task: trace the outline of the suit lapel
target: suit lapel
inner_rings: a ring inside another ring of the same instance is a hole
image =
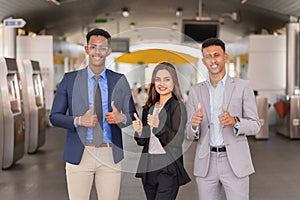
[[[114,77],[110,70],[106,69],[107,82],[108,86],[108,110],[110,111],[112,110],[111,105],[111,103],[109,102],[114,101],[110,98],[112,98],[112,95],[114,87],[116,81],[114,81]]]
[[[201,90],[200,98],[202,98],[202,101],[204,105],[202,105],[202,111],[203,113],[203,109],[206,113],[207,118],[208,116],[208,120],[209,122],[211,118],[210,107],[210,96],[208,87],[207,83],[208,85],[207,81],[203,82],[202,82],[200,86],[200,92]]]
[[[224,104],[228,110],[229,104],[231,101],[232,96],[234,88],[235,88],[235,83],[233,78],[228,75],[227,78],[225,85],[225,89]]]
[[[87,67],[83,69],[78,71],[76,77],[74,81],[74,84],[72,96],[72,101],[73,115],[76,116],[82,116],[87,111],[89,107],[88,102],[88,88],[87,71]],[[82,126],[78,126],[76,130],[77,130],[79,136],[82,142],[84,142],[86,138],[87,128]]]
[[[85,69],[79,70],[75,80],[73,91],[73,101],[77,101],[75,105],[84,105],[80,107],[85,111],[89,108],[88,101],[88,85],[87,68],[83,68]],[[81,110],[80,108],[79,110]]]

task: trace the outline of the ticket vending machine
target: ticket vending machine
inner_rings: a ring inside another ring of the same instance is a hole
[[[0,128],[4,129],[0,139],[3,147],[2,152],[2,168],[6,169],[13,165],[16,161],[23,157],[24,153],[24,139],[25,127],[24,118],[22,97],[21,92],[21,88],[17,65],[16,60],[9,58],[0,58],[0,71],[1,77],[0,82],[2,107],[3,123]]]
[[[260,122],[261,126],[260,131],[255,135],[256,139],[268,139],[269,137],[269,116],[268,114],[269,106],[267,97],[257,96],[256,97],[257,109]]]
[[[25,127],[25,153],[35,153],[38,149],[40,147],[45,144],[45,137],[46,123],[47,125],[46,118],[45,98],[44,93],[44,85],[43,85],[41,73],[38,61],[34,61],[27,59],[17,59],[18,68],[20,73],[20,78],[23,86],[22,93],[24,101]]]

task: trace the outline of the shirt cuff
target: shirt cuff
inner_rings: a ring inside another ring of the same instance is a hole
[[[240,135],[238,134],[239,128],[239,123],[236,123],[233,127],[236,135]]]
[[[78,117],[75,117],[73,123],[74,127],[77,128],[78,127],[76,123],[76,121]]]
[[[197,126],[195,130],[193,127],[194,126],[191,126],[191,130],[195,133],[197,133],[199,131],[199,127]]]
[[[125,120],[121,122],[122,124],[126,125],[127,121],[127,118],[125,114],[124,113],[125,119]]]
[[[195,130],[192,125],[191,128],[191,129],[195,136],[195,139],[198,139],[199,137],[199,126],[197,126]]]

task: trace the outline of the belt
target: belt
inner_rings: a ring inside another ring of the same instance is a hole
[[[222,147],[210,147],[210,150],[214,152],[226,152],[226,147],[224,146]]]
[[[99,148],[100,147],[112,147],[112,143],[104,143],[100,144]],[[87,143],[86,141],[85,146],[89,146],[96,147],[95,144],[91,143]]]

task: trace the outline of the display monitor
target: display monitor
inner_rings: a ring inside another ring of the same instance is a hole
[[[111,38],[110,44],[110,48],[111,47],[113,52],[125,52],[125,53],[129,52],[129,50],[130,42],[128,38]]]
[[[204,41],[206,39],[213,37],[218,38],[219,36],[219,27],[220,25],[218,21],[207,21],[189,20],[183,20],[182,22],[183,34],[184,34],[183,38],[183,42],[193,42],[195,41],[200,43]]]

